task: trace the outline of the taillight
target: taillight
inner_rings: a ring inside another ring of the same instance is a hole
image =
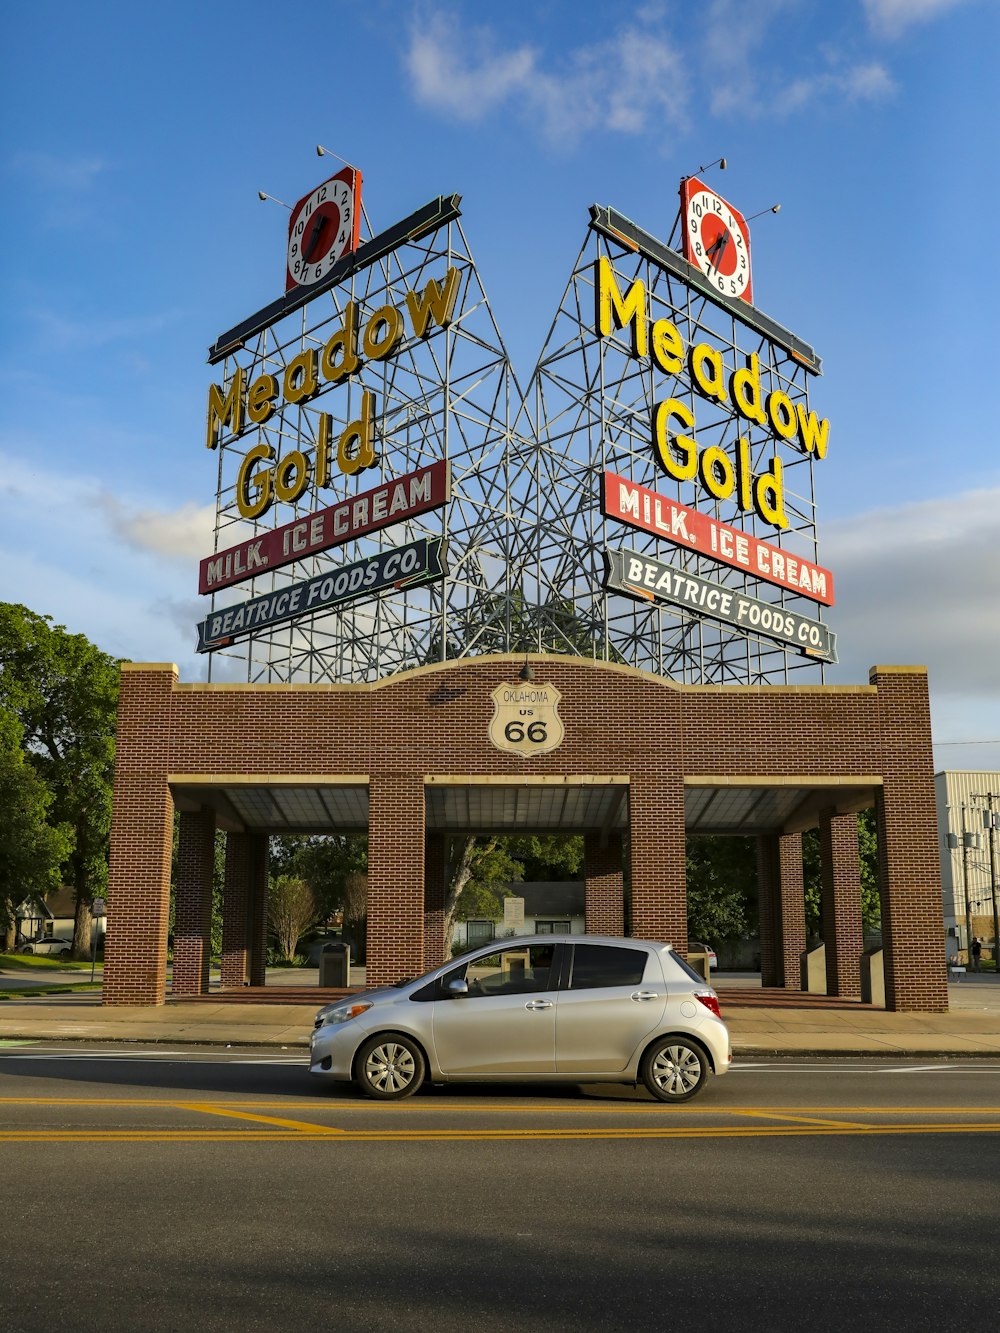
[[[712,1012],[717,1017],[721,1018],[721,1013],[718,999],[716,993],[711,990],[695,992],[696,998]]]

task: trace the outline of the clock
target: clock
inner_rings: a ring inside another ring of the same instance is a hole
[[[289,223],[287,253],[286,292],[295,287],[313,285],[327,275],[339,259],[357,248],[359,240],[361,173],[354,168],[348,167],[317,187],[293,207]]]
[[[723,295],[752,303],[752,293],[749,230],[744,216],[697,178],[688,176],[681,181],[681,222],[684,257],[702,273],[711,285]]]

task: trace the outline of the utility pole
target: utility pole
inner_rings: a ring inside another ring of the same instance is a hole
[[[961,808],[962,812],[962,856],[963,886],[965,906],[966,942],[966,966],[971,970],[972,962],[972,954],[971,950],[972,938],[971,911],[968,874],[968,861],[969,847],[971,839],[967,829],[966,812],[966,806],[963,801]]]
[[[998,818],[994,813],[994,800],[1000,799],[1000,793],[989,792],[981,794],[971,793],[971,799],[987,801],[988,813],[985,817],[989,833],[990,867],[993,919],[993,956],[995,973],[1000,976],[1000,960],[997,955],[1000,950],[1000,923],[998,923],[998,891],[996,837]]]

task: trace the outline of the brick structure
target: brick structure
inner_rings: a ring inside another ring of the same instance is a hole
[[[209,974],[212,891],[215,839],[215,816],[211,808],[195,811],[182,811],[179,818],[172,989],[175,995],[201,994],[207,990]]]
[[[863,950],[862,918],[859,889],[860,873],[857,821],[853,815],[837,815],[828,810],[822,812],[819,826],[822,873],[821,902],[821,922],[823,939],[826,943],[826,964],[827,994],[847,998],[861,999],[860,969]]]
[[[179,685],[175,667],[126,665],[122,672],[105,971],[105,1003],[158,1003],[164,1000],[172,802],[195,814],[223,789],[288,786],[366,791],[369,846],[367,976],[376,985],[414,974],[441,958],[445,837],[427,829],[427,788],[588,784],[627,787],[631,892],[630,934],[667,940],[686,950],[685,792],[746,788],[795,793],[794,817],[753,828],[758,834],[764,984],[799,985],[798,954],[805,945],[801,895],[801,829],[845,816],[874,798],[878,816],[888,1006],[942,1011],[947,997],[940,950],[943,933],[926,674],[919,668],[877,667],[865,686],[681,686],[630,668],[568,657],[531,657],[535,678],[559,689],[565,737],[557,749],[530,759],[498,750],[488,740],[492,690],[517,676],[521,659],[486,657],[421,668],[370,685]],[[222,977],[235,987],[262,976],[266,827],[235,827],[229,808]],[[205,819],[186,824],[182,985],[203,975],[191,934],[205,918],[194,887],[204,883]],[[603,850],[588,839],[595,912],[613,911],[611,838]],[[839,932],[855,868],[835,867],[833,929]],[[837,956],[850,956],[856,943],[838,936]],[[838,858],[843,842],[830,837],[826,854]],[[848,984],[838,962],[837,985]]]
[[[585,834],[584,845],[585,900],[585,920],[587,933],[620,936],[625,932],[623,885],[622,840],[619,833],[603,834]]]

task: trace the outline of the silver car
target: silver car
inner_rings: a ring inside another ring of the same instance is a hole
[[[643,1084],[656,1099],[681,1103],[699,1093],[710,1073],[725,1074],[732,1058],[728,1031],[721,1018],[716,993],[667,944],[620,938],[566,934],[514,938],[479,948],[419,978],[389,988],[357,993],[324,1006],[316,1016],[310,1051],[310,1073],[326,1081],[354,1081],[363,1092],[378,1099],[399,1099],[413,1094],[427,1079],[434,1083],[511,1080],[547,1082]]]

